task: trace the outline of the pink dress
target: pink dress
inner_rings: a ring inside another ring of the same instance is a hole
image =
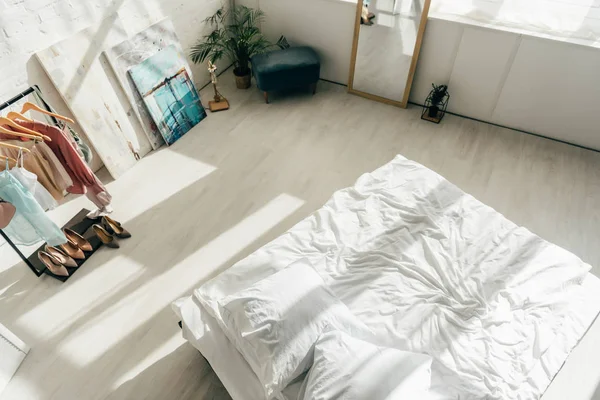
[[[111,204],[112,197],[100,181],[78,153],[75,142],[69,139],[71,137],[69,133],[47,124],[35,121],[33,122],[18,120],[17,123],[25,128],[30,129],[47,136],[52,140],[44,143],[49,147],[65,169],[73,182],[72,186],[68,187],[67,192],[75,194],[86,194],[89,199],[100,209]]]

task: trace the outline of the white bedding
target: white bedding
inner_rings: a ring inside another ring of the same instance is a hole
[[[333,330],[321,335],[314,346],[314,361],[301,389],[302,397],[297,400],[402,400],[406,399],[423,400],[427,399],[431,380],[431,357],[423,354],[407,352],[392,348],[378,346],[368,341],[361,340],[339,331]]]
[[[224,321],[224,332],[246,360],[263,385],[267,399],[274,398],[294,380],[307,371],[312,364],[312,349],[322,333],[329,329],[334,329],[349,333],[355,337],[372,338],[372,333],[352,313],[325,285],[323,280],[312,266],[305,260],[300,260],[246,289],[220,300],[219,311]]]
[[[570,253],[517,226],[425,167],[399,156],[373,173],[363,175],[354,187],[338,191],[324,207],[283,235],[195,291],[194,295],[204,310],[223,325],[217,302],[304,257],[316,266],[330,289],[374,332],[409,351],[426,353],[433,357],[432,390],[439,399],[538,399],[600,310],[598,280],[587,273],[590,267]]]

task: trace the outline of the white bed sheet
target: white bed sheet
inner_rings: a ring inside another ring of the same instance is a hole
[[[222,331],[217,322],[198,302],[193,295],[174,302],[174,310],[181,319],[183,326],[183,337],[199,351],[206,358],[233,400],[264,400],[264,391],[260,382],[248,364]],[[584,303],[591,304],[600,304],[600,279],[589,273],[583,284],[585,291]],[[297,400],[304,376],[283,390],[284,400]],[[430,390],[428,400],[447,399],[447,395],[441,386]],[[590,325],[595,317],[591,311],[587,319]],[[584,400],[583,398],[571,397],[570,400]]]
[[[194,296],[219,324],[223,324],[216,301],[247,287],[305,256],[314,265],[324,266],[318,271],[332,291],[367,325],[392,345],[410,351],[427,353],[433,357],[432,389],[440,399],[532,399],[539,398],[600,310],[598,299],[598,280],[587,273],[590,267],[570,253],[541,239],[465,193],[431,170],[400,156],[373,173],[363,175],[354,187],[338,191],[324,207],[280,237],[195,291]]]

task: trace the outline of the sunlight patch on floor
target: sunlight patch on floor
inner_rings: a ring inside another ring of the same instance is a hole
[[[146,157],[137,164],[134,169],[109,185],[108,189],[124,195],[114,198],[114,207],[120,215],[127,215],[127,220],[131,220],[156,206],[172,196],[197,182],[217,170],[216,167],[186,156],[168,148],[165,148]],[[142,175],[146,179],[139,179]],[[147,179],[148,175],[152,179]]]
[[[70,281],[62,286],[55,294],[18,318],[16,324],[24,330],[28,331],[32,337],[44,342],[68,329],[97,305],[108,299],[122,288],[136,279],[144,270],[143,266],[134,262],[126,257],[119,255],[109,262],[86,271],[84,275],[73,276],[76,281]]]
[[[165,307],[165,303],[173,301],[196,287],[216,270],[224,265],[237,254],[273,228],[304,205],[304,201],[291,195],[281,194],[252,214],[205,245],[176,265],[165,269],[164,273],[155,277],[102,312],[90,319],[79,329],[64,336],[57,346],[56,352],[71,358],[76,365],[83,366],[93,362],[123,340],[139,340],[132,334],[139,328],[146,323]],[[85,291],[80,289],[82,293],[76,294],[70,293],[69,298],[83,298]],[[28,316],[27,321],[31,321],[32,316]]]

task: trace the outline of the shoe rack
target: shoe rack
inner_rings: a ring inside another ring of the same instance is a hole
[[[58,276],[49,271],[39,259],[37,253],[44,250],[45,244],[39,247],[33,254],[26,258],[1,230],[0,233],[17,252],[23,260],[32,270],[35,274],[39,277],[45,274],[63,282],[65,282],[78,271],[87,260],[103,245],[99,238],[94,233],[92,226],[100,222],[86,217],[90,211],[86,209],[82,209],[79,213],[63,226],[63,229],[68,228],[83,236],[92,246],[92,251],[84,251],[85,259],[81,260],[76,260],[78,267],[64,267],[69,271],[69,276]]]

